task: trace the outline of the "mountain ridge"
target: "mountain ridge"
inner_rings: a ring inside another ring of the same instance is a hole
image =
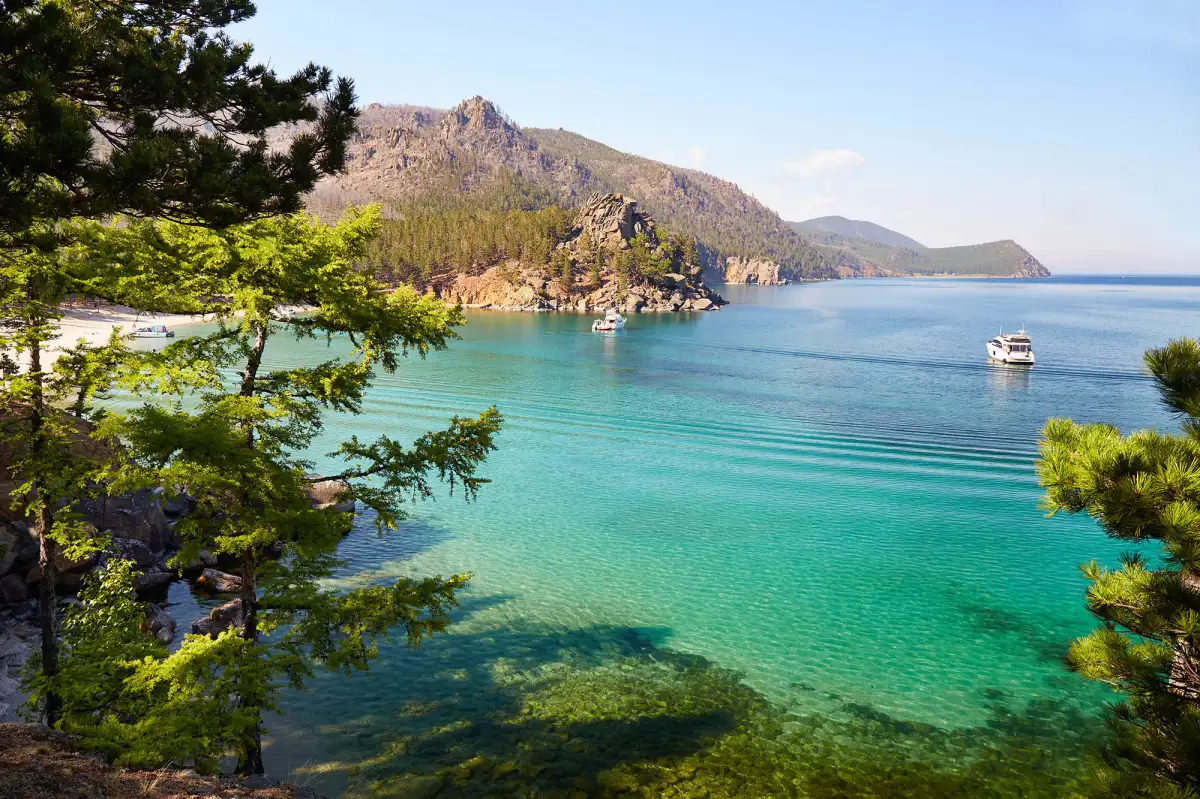
[[[338,216],[348,202],[379,201],[391,215],[401,215],[412,206],[540,209],[552,205],[577,210],[594,193],[618,193],[635,199],[670,232],[696,238],[706,275],[713,281],[734,281],[745,275],[767,284],[840,277],[893,275],[898,270],[884,265],[890,258],[869,257],[840,239],[824,241],[821,234],[800,230],[731,182],[703,172],[632,155],[566,130],[520,127],[489,100],[477,95],[446,111],[423,106],[371,104],[362,109],[358,129],[349,144],[347,172],[324,180],[310,197],[309,208],[322,216]],[[274,132],[278,143],[302,130],[290,125]],[[899,268],[912,259],[892,258]]]
[[[927,249],[923,244],[909,237],[875,223],[863,220],[855,220],[840,216],[826,216],[789,224],[798,231],[810,231],[816,233],[830,233],[850,238],[856,238],[890,246],[918,249]]]
[[[854,253],[864,264],[870,264],[882,271],[899,275],[1020,277],[1031,278],[1048,277],[1051,273],[1031,253],[1011,239],[941,248],[929,248],[904,235],[873,223],[841,217],[824,217],[789,224],[792,228],[811,236],[816,243]],[[890,244],[886,242],[911,242],[907,245]]]

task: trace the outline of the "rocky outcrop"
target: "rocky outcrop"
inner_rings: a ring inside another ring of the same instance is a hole
[[[627,249],[632,238],[640,234],[648,234],[655,230],[656,224],[652,218],[639,210],[637,202],[620,194],[593,193],[579,213],[569,241],[576,241],[586,233],[597,246],[615,249]]]
[[[637,202],[620,194],[593,194],[576,217],[573,228],[555,250],[554,259],[560,264],[569,262],[572,279],[568,281],[545,265],[531,265],[514,260],[490,267],[478,274],[460,275],[431,287],[442,300],[472,308],[512,311],[553,311],[602,312],[614,308],[626,313],[713,311],[728,303],[706,284],[701,263],[685,263],[682,256],[668,256],[658,237],[656,221],[638,209]],[[619,276],[614,265],[620,257],[630,258],[631,241],[642,235],[654,257],[678,270],[629,281]],[[601,253],[602,270],[593,270],[597,252]]]
[[[737,284],[783,285],[793,282],[777,262],[767,259],[757,259],[730,257],[725,261],[724,279],[726,283]]]

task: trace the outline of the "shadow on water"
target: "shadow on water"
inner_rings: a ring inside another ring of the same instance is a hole
[[[497,628],[483,621],[505,598],[473,598],[466,603],[460,631],[438,638],[417,653],[390,646],[368,677],[328,675],[272,725],[274,741],[267,753],[270,770],[333,795],[352,797],[616,796],[715,797],[876,797],[880,799],[974,797],[1056,797],[1085,792],[1086,752],[1103,736],[1101,721],[1085,707],[1041,698],[1018,706],[1002,690],[988,692],[990,718],[976,727],[951,729],[895,718],[873,707],[808,689],[789,708],[772,704],[742,682],[740,676],[699,657],[664,648],[665,629],[612,626],[553,629],[525,622]]]

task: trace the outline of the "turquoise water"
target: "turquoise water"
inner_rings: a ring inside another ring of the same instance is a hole
[[[1068,789],[1099,729],[1105,693],[1062,669],[1066,641],[1090,629],[1076,564],[1093,557],[1113,561],[1120,550],[1084,518],[1044,518],[1032,465],[1039,428],[1049,415],[1137,426],[1173,427],[1139,368],[1142,350],[1196,330],[1200,280],[1056,280],[1042,281],[849,281],[785,287],[725,287],[731,306],[710,315],[639,315],[618,335],[591,334],[589,316],[471,313],[461,343],[379,378],[361,417],[332,417],[318,454],[352,433],[410,438],[495,403],[508,420],[476,504],[452,496],[415,508],[403,532],[378,540],[364,519],[342,546],[346,582],[469,570],[476,575],[452,632],[413,652],[390,645],[368,675],[322,675],[310,693],[288,695],[285,716],[271,721],[267,769],[329,792],[358,796],[445,795],[595,795],[640,790],[646,795],[1056,795]],[[1031,370],[990,366],[982,344],[1003,325],[1031,331],[1040,363]],[[329,356],[326,346],[280,339],[271,344],[273,363],[312,363]],[[178,616],[195,612],[195,603],[180,585],[171,592]],[[899,763],[904,774],[879,787]]]

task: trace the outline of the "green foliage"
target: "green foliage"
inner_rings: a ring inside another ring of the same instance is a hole
[[[1115,739],[1104,751],[1104,775],[1111,795],[1131,797],[1192,797],[1200,788],[1200,424],[1200,342],[1182,339],[1146,353],[1146,364],[1168,409],[1185,417],[1182,436],[1144,430],[1125,436],[1108,424],[1079,425],[1064,419],[1051,419],[1045,426],[1037,472],[1046,491],[1045,505],[1051,512],[1088,513],[1112,538],[1161,548],[1151,556],[1141,552],[1125,555],[1119,568],[1110,569],[1093,562],[1081,567],[1089,583],[1087,608],[1103,622],[1101,628],[1071,644],[1068,665],[1088,678],[1104,682],[1126,695],[1111,716]]]
[[[553,205],[538,211],[423,210],[418,206],[404,211],[402,218],[384,222],[379,236],[367,251],[364,260],[380,277],[394,283],[403,283],[423,287],[439,276],[469,273],[489,267],[509,258],[538,266],[547,265],[554,248],[570,230],[571,213]]]
[[[46,679],[36,657],[30,662],[29,683],[40,701],[52,682],[63,703],[60,728],[79,737],[82,746],[105,754],[121,766],[156,767],[169,762],[193,762],[202,771],[215,771],[221,754],[239,743],[257,723],[257,711],[240,706],[238,688],[252,681],[270,680],[278,670],[268,660],[258,657],[252,643],[230,630],[213,639],[206,636],[187,636],[179,650],[171,654],[143,628],[144,606],[134,600],[133,583],[136,573],[128,560],[112,559],[102,569],[87,576],[80,595],[81,605],[67,610],[62,621],[62,651],[58,676]],[[264,706],[273,707],[278,687],[273,687]]]
[[[124,441],[130,459],[112,479],[113,491],[155,484],[188,492],[196,508],[176,526],[183,543],[179,558],[189,562],[201,549],[236,557],[241,564],[245,646],[212,649],[198,641],[146,672],[145,683],[174,690],[179,679],[230,686],[209,697],[238,729],[241,770],[262,771],[259,713],[273,707],[281,681],[299,687],[310,674],[313,660],[340,670],[363,669],[377,653],[376,640],[399,625],[412,646],[444,628],[467,575],[410,580],[339,593],[321,583],[339,564],[334,552],[349,519],[333,507],[314,507],[308,495],[313,464],[302,456],[320,431],[325,412],[358,413],[376,370],[394,371],[403,355],[443,349],[464,319],[460,311],[405,287],[393,291],[357,267],[381,224],[378,207],[352,211],[334,227],[303,215],[269,218],[218,232],[174,223],[134,223],[104,229],[91,251],[115,260],[95,273],[111,292],[131,291],[141,306],[211,312],[221,320],[213,333],[171,343],[158,353],[147,354],[135,390],[156,397],[128,414],[105,417],[101,431]],[[446,430],[426,434],[407,447],[385,435],[368,444],[353,438],[330,455],[346,462],[343,471],[326,479],[347,481],[342,499],[353,499],[372,512],[381,534],[405,518],[404,503],[433,496],[435,480],[445,482],[471,500],[485,482],[475,471],[491,450],[502,419],[493,408],[474,418],[453,418]],[[310,365],[269,370],[262,367],[270,339],[284,333],[312,341],[344,335],[349,353]],[[189,287],[168,295],[156,291],[161,277],[179,272],[172,285]],[[303,302],[313,306],[310,314],[289,317],[278,309]],[[140,743],[124,745],[123,750],[162,754]],[[128,732],[132,742],[150,731],[139,727]],[[209,757],[229,738],[210,741]],[[223,658],[219,667],[208,666],[209,657]]]
[[[678,233],[698,240],[709,251],[720,255],[771,259],[784,266],[799,278],[837,277],[837,266],[849,265],[850,259],[832,248],[814,245],[787,225],[778,215],[731,183],[697,171],[674,167],[622,152],[568,131],[548,129],[525,129],[542,151],[558,161],[567,160],[583,165],[591,179],[589,186],[576,189],[577,196],[586,197],[589,191],[598,189],[619,192],[638,199],[641,206],[662,225]],[[697,258],[689,258],[686,263],[699,263]]]
[[[168,0],[164,2],[53,2],[14,0],[0,5],[0,210],[0,248],[52,242],[59,229],[38,223],[77,217],[99,218],[121,211],[225,226],[261,214],[295,211],[321,175],[341,170],[356,115],[352,84],[344,79],[334,83],[330,70],[311,64],[283,80],[267,67],[251,63],[252,47],[232,41],[221,29],[254,16],[250,0]],[[288,122],[315,122],[313,129],[279,151],[266,147],[266,130]],[[328,92],[323,104],[314,103],[313,94]]]

